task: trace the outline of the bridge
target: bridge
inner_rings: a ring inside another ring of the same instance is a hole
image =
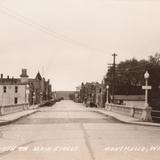
[[[57,103],[51,107],[47,107],[39,108],[37,112],[29,116],[20,119],[9,125],[0,127],[0,136],[1,140],[0,147],[0,160],[9,160],[13,159],[20,160],[24,160],[28,159],[33,160],[37,159],[42,160],[46,159],[51,160],[55,159],[60,160],[104,160],[108,159],[115,160],[117,159],[122,160],[126,160],[130,159],[135,160],[140,159],[151,160],[149,159],[159,160],[160,150],[159,143],[160,145],[160,127],[134,125],[122,123],[114,118],[93,111],[87,108],[82,104],[73,102],[69,100],[64,100]]]

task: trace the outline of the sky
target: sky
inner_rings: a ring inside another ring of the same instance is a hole
[[[153,55],[157,52],[160,52],[160,0],[11,0],[0,0],[0,73],[11,76],[19,77],[22,68],[26,68],[28,72],[29,77],[35,77],[38,71],[45,77],[51,81],[53,90],[73,90],[83,82],[101,81],[107,70],[107,66],[113,62],[112,54],[115,53],[119,56],[116,57],[116,63],[132,58],[141,59],[148,59],[148,56]]]

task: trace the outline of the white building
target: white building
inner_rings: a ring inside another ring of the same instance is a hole
[[[19,104],[23,104],[28,103],[28,92],[27,85],[25,84],[8,84],[4,83],[6,84],[0,84],[0,106],[14,105]]]
[[[9,78],[9,76],[6,77],[8,78],[3,78],[3,74],[1,74],[0,81],[0,115],[8,114],[11,113],[23,110],[27,108],[29,104],[29,89],[27,71],[26,69],[22,69],[22,71],[21,78]]]

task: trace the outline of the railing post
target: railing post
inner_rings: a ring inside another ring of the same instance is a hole
[[[106,107],[105,105],[106,110],[111,111],[111,107],[112,108],[110,103],[107,104],[106,102]]]
[[[135,109],[136,108],[132,107],[130,112],[130,116],[133,117],[134,117],[135,111]]]
[[[142,110],[141,120],[144,121],[152,121],[152,119],[151,112],[152,108],[148,106],[149,107],[146,107],[143,109]]]
[[[0,106],[0,116],[4,115],[4,106]]]
[[[0,116],[2,116],[2,106],[0,106]]]

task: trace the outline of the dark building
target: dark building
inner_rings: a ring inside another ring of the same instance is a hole
[[[95,107],[95,106],[100,107],[105,107],[106,99],[106,86],[105,88],[104,84],[101,84],[97,82],[90,82],[92,83],[87,82],[86,84],[82,83],[81,86],[78,97],[79,98],[78,101],[81,102],[85,103],[87,107],[88,106]]]
[[[36,104],[44,102],[49,100],[52,99],[52,87],[49,80],[46,81],[44,77],[43,78],[39,72],[38,72],[35,78],[30,78],[28,81],[30,88],[30,93],[29,100],[30,104]]]

